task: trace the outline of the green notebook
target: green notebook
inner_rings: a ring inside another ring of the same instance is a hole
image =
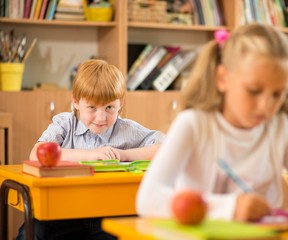
[[[261,240],[266,239],[274,239],[276,233],[272,230],[246,223],[242,223],[230,221],[214,220],[205,220],[202,224],[191,226],[193,225],[183,225],[179,224],[175,221],[170,219],[159,219],[154,221],[155,225],[158,227],[171,231],[181,232],[182,233],[189,236],[189,235],[205,239],[219,239],[223,240],[234,239],[257,239]]]
[[[134,173],[146,171],[148,168],[151,161],[149,160],[136,160],[132,162],[120,162],[120,161],[116,159],[111,159],[113,160],[106,160],[86,161],[80,161],[80,164],[93,166],[95,171],[98,172],[104,172],[121,171],[136,172]]]

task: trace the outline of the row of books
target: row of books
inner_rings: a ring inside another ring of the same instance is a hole
[[[240,3],[240,14],[241,18],[240,20],[240,24],[244,24],[256,21],[256,22],[282,27],[288,26],[288,0],[242,0]]]
[[[218,26],[225,25],[225,20],[224,16],[223,11],[222,1],[216,0],[204,0],[206,1],[198,0],[193,0],[193,7],[192,5],[193,13],[193,21],[195,24],[211,26]]]
[[[82,5],[82,0],[0,0],[0,17],[27,19],[36,20],[40,19],[41,20],[45,19],[48,20],[56,19],[59,20],[85,20],[84,13]]]
[[[196,55],[196,50],[192,49],[184,50],[179,47],[169,46],[160,46],[149,44],[147,44],[136,58],[129,69],[128,73],[127,86],[128,90],[147,90],[154,89],[160,91],[164,91],[175,81],[182,71],[192,64],[194,59]]]

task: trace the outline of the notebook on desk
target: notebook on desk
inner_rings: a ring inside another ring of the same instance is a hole
[[[137,160],[130,162],[120,162],[120,161],[116,159],[112,159],[110,160],[106,160],[86,161],[80,161],[80,164],[84,165],[88,165],[94,167],[94,171],[97,172],[105,172],[122,171],[138,173],[139,172],[140,173],[147,170],[151,161],[149,160]]]
[[[231,221],[215,220],[206,220],[202,223],[198,225],[182,225],[171,219],[156,219],[152,221],[158,229],[168,232],[176,232],[181,233],[194,238],[197,237],[200,239],[211,239],[215,240],[219,239],[224,240],[233,239],[242,240],[246,239],[253,240],[251,239],[264,240],[270,240],[279,239],[275,230],[263,228],[252,224],[235,222]]]

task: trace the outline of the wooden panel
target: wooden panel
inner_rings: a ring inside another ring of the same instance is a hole
[[[5,161],[5,133],[4,135],[5,131],[3,128],[0,128],[0,164],[2,165]]]
[[[137,91],[133,92],[128,92],[127,94],[125,106],[125,117],[136,121],[148,128],[158,130],[165,132],[167,131],[171,123],[175,117],[177,113],[177,105],[179,102],[180,96],[180,92],[176,91],[158,92],[152,91]]]
[[[0,92],[0,111],[10,111],[13,115],[13,138],[12,142],[13,150],[13,163],[21,163],[23,160],[28,159],[30,152],[37,140],[51,121],[51,117],[56,114],[63,111],[71,111],[70,102],[70,91],[28,91],[26,92]],[[50,102],[53,101],[55,108],[54,112],[50,112]]]

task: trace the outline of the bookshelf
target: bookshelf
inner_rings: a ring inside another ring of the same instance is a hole
[[[38,43],[27,62],[25,67],[24,82],[29,82],[28,87],[37,82],[51,82],[62,83],[69,88],[68,71],[72,66],[86,59],[93,54],[102,57],[119,68],[126,77],[127,71],[128,43],[145,43],[186,45],[199,46],[212,38],[214,30],[221,29],[231,30],[240,23],[240,8],[242,0],[220,0],[223,6],[226,22],[225,26],[188,26],[160,23],[128,22],[128,0],[113,0],[115,12],[113,21],[109,22],[68,21],[17,19],[0,18],[1,30],[12,29],[19,33],[33,34],[39,31]],[[70,91],[47,91],[0,92],[0,112],[11,112],[13,116],[13,163],[18,163],[27,158],[30,151],[35,142],[51,120],[51,111],[49,107],[52,101],[55,105],[55,113],[70,110]],[[131,91],[127,93],[126,103],[122,116],[136,120],[143,125],[152,129],[167,130],[171,122],[177,113],[177,105],[180,100],[180,91],[167,91],[163,92],[151,91]],[[281,27],[281,31],[288,33],[288,29]],[[15,225],[14,234],[19,226]],[[54,48],[57,53],[52,52]]]
[[[0,18],[1,29],[13,29],[17,32],[24,32],[33,33],[38,32],[42,34],[39,38],[39,43],[33,51],[25,67],[24,78],[24,82],[30,82],[28,88],[38,82],[59,83],[63,84],[70,88],[67,71],[73,66],[89,57],[88,53],[97,55],[118,66],[125,76],[127,75],[128,43],[154,43],[159,45],[168,44],[198,46],[213,38],[213,33],[218,29],[224,29],[231,30],[240,23],[240,9],[242,0],[219,0],[222,4],[226,22],[225,26],[181,25],[175,25],[163,23],[133,22],[128,22],[128,0],[113,0],[115,12],[113,21],[109,22],[73,21],[41,20],[19,19]],[[172,103],[179,102],[179,91],[166,91],[162,93],[154,91],[145,91],[144,93],[140,91],[132,91],[128,93],[125,109],[123,111],[123,117],[135,119],[145,126],[165,131],[167,123],[172,121],[171,114],[174,115],[176,109],[172,110]],[[167,103],[163,107],[169,118],[162,120],[166,122],[163,124],[159,120],[145,118],[141,112],[145,102],[141,103],[141,109],[138,103],[142,99],[147,99],[147,107],[145,110],[147,116],[153,116],[156,107],[152,102],[163,98]],[[1,102],[0,110],[9,111],[8,105],[10,93],[5,93],[4,102]],[[21,159],[28,156],[21,154],[16,159]],[[34,132],[33,139],[37,136],[39,136],[39,132]],[[287,29],[283,27],[280,30],[288,33]],[[42,50],[49,53],[43,55]],[[55,72],[55,68],[62,67]],[[59,47],[56,43],[62,43]],[[53,53],[54,48],[57,53]],[[4,93],[0,92],[0,96]]]

